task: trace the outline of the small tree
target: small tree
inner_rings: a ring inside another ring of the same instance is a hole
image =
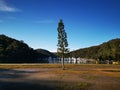
[[[68,47],[67,34],[64,29],[64,24],[62,20],[60,18],[60,22],[59,20],[57,31],[58,29],[58,42],[57,46],[58,46],[57,52],[58,54],[62,59],[62,68],[64,71],[64,58],[66,53],[68,53],[68,51],[69,51],[67,47]]]

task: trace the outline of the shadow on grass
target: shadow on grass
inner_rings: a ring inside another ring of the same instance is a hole
[[[3,84],[1,85],[0,86],[0,90],[55,90],[55,89],[51,87],[46,85],[34,84],[22,82],[7,82],[3,81],[5,82],[1,81],[3,82],[0,81],[0,84]]]
[[[38,71],[33,71],[27,70],[29,71],[25,70],[21,70],[7,69],[0,69],[0,79],[3,78],[1,79],[6,78],[4,79],[11,78],[21,78],[26,76],[26,74],[31,73],[36,73]]]
[[[29,75],[29,73],[35,73],[38,71],[34,71],[28,70],[29,71],[25,70],[20,70],[6,69],[0,69],[0,90],[56,90],[52,87],[48,85],[50,84],[47,84],[52,82],[44,81],[30,80],[20,81],[18,81],[22,79],[21,78],[23,79]],[[17,81],[15,80],[13,79],[17,79]],[[35,83],[36,82],[38,83]],[[45,84],[42,84],[43,83]]]
[[[84,82],[82,82],[74,84],[70,83],[60,80],[53,80],[55,79],[51,80],[53,79],[48,80],[40,79],[39,80],[35,79],[26,79],[27,76],[29,76],[29,74],[34,73],[40,72],[39,71],[27,69],[20,70],[8,69],[0,69],[0,90],[87,90],[87,87],[91,86],[88,84],[90,83]]]

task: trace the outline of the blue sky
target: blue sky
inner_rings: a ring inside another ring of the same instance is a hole
[[[67,33],[69,46],[70,50],[74,50],[76,49],[88,47],[98,45],[115,38],[120,38],[120,0],[0,0],[0,34],[4,34],[8,36],[19,40],[23,40],[26,43],[31,47],[35,49],[37,48],[41,48],[46,49],[50,51],[54,51],[54,53],[57,49],[57,26],[60,19],[64,19],[63,20],[65,27],[65,29]]]

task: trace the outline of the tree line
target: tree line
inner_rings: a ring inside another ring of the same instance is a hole
[[[15,39],[9,37],[5,35],[0,35],[0,63],[32,63],[36,62],[35,63],[39,62],[44,63],[49,61],[45,61],[44,58],[48,58],[49,56],[56,57],[56,55],[54,55],[50,52],[42,49],[39,49],[35,50],[27,45],[27,44],[23,42],[25,41],[19,41]],[[116,38],[118,39],[114,39],[97,46],[94,46],[86,48],[80,49],[73,51],[70,52],[66,54],[67,53],[64,53],[64,57],[76,57],[92,59],[107,60],[109,60],[120,61],[120,38]],[[38,59],[39,57],[39,61]]]
[[[40,50],[35,50],[27,45],[27,44],[23,42],[25,41],[20,40],[22,41],[19,41],[15,39],[9,37],[5,35],[0,35],[0,63],[35,63],[37,62],[46,63],[49,61],[45,61],[44,58],[51,56],[47,54],[49,52],[45,51],[43,52],[45,53],[41,52],[44,50],[39,51]]]
[[[78,57],[85,58],[94,59],[105,60],[109,60],[120,61],[120,39],[118,38],[116,39],[114,39],[109,41],[97,46],[94,46],[86,48],[76,50],[69,53],[69,56],[74,57]]]

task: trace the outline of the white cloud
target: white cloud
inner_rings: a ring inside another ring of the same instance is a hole
[[[0,0],[0,11],[9,12],[13,12],[20,11],[18,9],[10,6],[3,0]]]
[[[40,20],[36,21],[36,23],[47,24],[55,22],[52,20],[46,19],[44,20]]]

